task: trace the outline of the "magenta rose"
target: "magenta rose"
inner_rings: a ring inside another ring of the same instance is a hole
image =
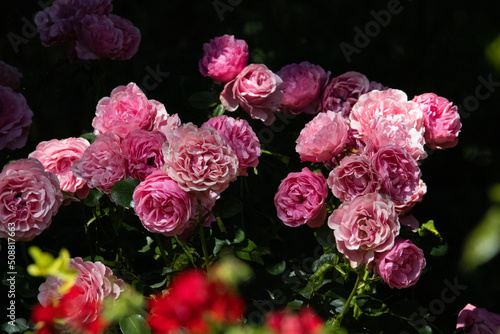
[[[382,178],[372,165],[371,161],[366,156],[351,155],[342,159],[339,165],[334,169],[330,173],[327,180],[328,185],[332,191],[333,195],[343,202],[350,201],[359,196],[371,193],[376,193],[381,190],[383,182]]]
[[[301,131],[299,136],[296,141],[296,152],[300,155],[301,161],[322,162],[331,160],[336,156],[341,153],[349,138],[349,126],[344,118],[338,113],[331,111],[317,114],[310,122],[309,121]]]
[[[199,128],[191,123],[187,123],[180,126],[170,134],[167,134],[167,141],[163,146],[163,152],[165,159],[165,164],[164,169],[172,179],[176,181],[182,189],[188,192],[203,192],[212,191],[216,193],[220,193],[228,187],[230,182],[236,179],[239,167],[238,158],[227,142],[218,134],[217,130],[209,127]]]
[[[350,71],[352,72],[347,72],[332,79],[325,88],[322,94],[321,110],[324,112],[329,111],[333,111],[339,113],[345,117],[349,117],[352,107],[357,101],[361,95],[369,91],[370,82],[368,80],[364,75],[358,72]]]
[[[15,67],[11,66],[0,60],[0,86],[11,87],[9,88],[15,89],[19,88],[20,82],[22,75]]]
[[[110,97],[105,97],[100,100],[96,108],[96,115],[92,123],[96,135],[109,132],[116,134],[123,139],[130,133],[135,130],[139,129],[151,131],[154,127],[154,122],[157,120],[158,114],[163,115],[165,112],[164,106],[160,103],[154,100],[148,100],[146,96],[138,86],[134,83],[130,83],[126,86],[119,86],[112,91]]]
[[[72,194],[80,190],[84,193],[89,190],[86,186],[86,181],[73,175],[72,167],[76,160],[80,159],[85,151],[91,144],[84,138],[68,138],[61,140],[55,139],[48,141],[44,141],[38,144],[35,151],[29,154],[29,157],[37,159],[43,164],[46,170],[54,173],[57,177],[60,183],[61,190]]]
[[[131,133],[123,140],[122,145],[128,164],[128,176],[142,181],[155,170],[161,170],[164,164],[164,159],[162,150],[162,146],[166,139],[166,135],[158,131],[135,130]]]
[[[274,201],[278,216],[286,226],[296,227],[307,223],[310,227],[319,227],[324,223],[326,216],[326,208],[325,201],[328,195],[328,190],[324,176],[320,173],[313,173],[307,168],[303,168],[301,172],[291,173],[284,179],[281,182],[274,198]]]
[[[357,131],[360,137],[371,132],[372,124],[379,116],[395,115],[393,117],[399,118],[399,121],[407,124],[423,134],[424,130],[424,117],[422,111],[417,103],[408,100],[406,95],[403,91],[394,89],[389,89],[382,91],[374,90],[360,96],[358,100],[353,106],[349,116],[351,123],[351,127]]]
[[[411,197],[410,201],[402,204],[395,204],[396,211],[399,215],[403,215],[409,212],[417,203],[422,201],[423,200],[423,196],[425,195],[427,191],[427,187],[425,183],[420,178],[418,186],[416,190]]]
[[[4,167],[0,176],[0,238],[8,238],[18,241],[29,241],[41,233],[50,226],[52,218],[57,212],[62,203],[63,197],[58,180],[55,174],[47,171],[40,161],[32,158],[27,159],[21,159],[10,163]]]
[[[247,64],[248,58],[248,48],[247,43],[243,40],[236,39],[231,35],[224,35],[210,40],[210,43],[204,43],[203,47],[204,53],[203,57],[199,62],[199,69],[202,75],[206,77],[209,77],[216,81],[225,83],[232,80],[244,69]]]
[[[229,111],[235,111],[239,104],[252,118],[262,120],[267,126],[274,122],[275,117],[273,112],[277,110],[282,101],[283,95],[283,83],[281,78],[268,69],[265,65],[259,64],[251,64],[246,67],[231,81],[226,84],[223,91],[220,96],[221,102],[225,109]]]
[[[110,13],[112,9],[112,5],[111,0],[55,0],[52,5],[37,13],[35,17],[35,23],[39,32],[41,41],[44,46],[61,45],[72,42],[76,38],[75,33],[75,27],[84,16],[93,14],[98,15],[106,15]]]
[[[425,266],[426,262],[423,251],[409,240],[405,240],[400,238],[396,238],[394,245],[391,249],[381,253],[377,253],[373,265],[373,271],[378,275],[392,288],[402,289],[416,284],[420,277],[421,273]]]
[[[191,215],[191,198],[185,191],[181,189],[177,183],[169,177],[167,173],[160,170],[152,172],[148,177],[137,186],[133,193],[134,209],[141,221],[143,225],[148,231],[165,235],[170,236],[181,234],[184,230]]]
[[[425,131],[424,135],[427,146],[432,149],[444,149],[456,146],[458,139],[458,135],[462,125],[460,121],[460,117],[456,106],[445,98],[432,93],[426,93],[415,97],[414,97],[412,101],[418,103],[423,112]]]
[[[396,237],[399,233],[400,225],[393,203],[390,199],[383,195],[375,193],[355,197],[352,201],[343,203],[332,213],[328,219],[328,226],[334,230],[334,234],[336,241],[337,249],[349,259],[350,263],[353,268],[357,267],[361,264],[368,264],[374,260],[376,254],[386,251],[392,248]]]
[[[478,308],[471,304],[468,304],[459,312],[456,327],[457,329],[462,328],[466,333],[473,334],[497,334],[500,330],[500,314],[493,313],[484,308]]]
[[[23,95],[15,92],[9,87],[0,86],[0,151],[5,148],[12,149],[18,149],[24,147],[27,141],[30,126],[32,122],[33,113],[27,104],[26,100]]]
[[[369,86],[368,91],[377,90],[381,91],[389,89],[390,88],[378,82],[374,81],[370,81],[370,82]]]
[[[283,81],[283,97],[280,109],[281,111],[296,114],[303,112],[310,114],[315,114],[319,111],[320,105],[319,95],[321,94],[327,82],[331,72],[325,73],[322,67],[306,62],[302,62],[298,64],[290,64],[285,66],[276,73]]]
[[[70,323],[85,324],[93,322],[101,315],[101,307],[104,300],[116,300],[125,289],[126,284],[123,280],[114,276],[112,270],[100,262],[83,261],[80,257],[70,259],[68,268],[77,270],[77,276],[75,284],[79,289],[79,293],[71,302],[72,307],[68,307],[69,314],[66,315],[65,322],[58,325],[61,332],[72,331]],[[38,299],[41,305],[46,307],[50,305],[55,301],[60,299],[63,295],[58,291],[63,282],[58,278],[54,276],[48,276],[46,281],[40,285],[39,290]],[[88,307],[88,305],[95,305],[96,307]]]
[[[104,192],[109,193],[113,185],[117,182],[127,177],[127,161],[121,145],[120,138],[114,134],[110,133],[106,133],[96,137],[96,140],[86,149],[81,158],[74,163],[72,169],[74,175],[85,180],[90,188],[98,188]]]
[[[102,15],[87,15],[81,19],[80,23],[76,28],[76,33],[77,39],[75,48],[78,58],[83,59],[92,59],[107,58],[115,60],[125,60],[129,59],[137,52],[141,36],[139,30],[128,20],[112,14],[108,16]]]
[[[400,204],[410,202],[414,193],[418,190],[421,171],[417,163],[403,148],[396,146],[384,146],[377,151],[371,158],[372,164],[383,180],[382,192],[390,196],[395,203]]]
[[[210,119],[201,126],[204,127],[211,127],[217,130],[219,134],[231,147],[238,158],[239,164],[239,168],[238,175],[248,176],[246,170],[250,167],[256,167],[258,164],[258,159],[261,154],[260,144],[257,136],[247,121],[243,119],[237,120],[231,117],[224,115],[210,118]]]

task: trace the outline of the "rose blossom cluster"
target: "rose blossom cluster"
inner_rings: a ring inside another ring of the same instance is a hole
[[[113,7],[110,0],[56,0],[48,7],[36,14],[35,21],[43,46],[61,45],[66,47],[70,59],[77,57],[81,59],[92,59],[107,58],[115,60],[128,60],[138,51],[141,35],[139,29],[126,19],[111,13]]]
[[[42,326],[36,333],[57,333],[62,332],[101,333],[106,326],[105,322],[101,317],[102,306],[105,299],[116,300],[125,288],[125,282],[113,275],[112,270],[98,261],[96,262],[84,261],[80,258],[72,258],[69,262],[69,269],[77,270],[77,277],[74,284],[66,294],[60,293],[61,279],[54,276],[48,276],[46,281],[40,285],[38,297],[39,303],[34,309],[32,315],[33,322]]]
[[[363,265],[381,277],[392,288],[403,288],[416,284],[426,263],[423,252],[410,241],[398,238],[402,224],[411,224],[415,229],[415,218],[407,214],[415,204],[421,200],[426,191],[426,185],[421,179],[420,163],[427,156],[424,145],[432,149],[441,149],[455,146],[461,125],[456,106],[447,100],[432,93],[426,93],[409,100],[403,91],[389,88],[368,80],[364,75],[356,72],[348,72],[331,80],[322,93],[321,110],[301,131],[296,142],[296,151],[304,162],[323,163],[328,173],[326,183],[331,192],[341,203],[328,218],[328,225],[333,230],[338,250],[349,260],[352,267]],[[293,172],[283,180],[275,196],[275,205],[280,219],[288,226],[297,226],[312,221],[318,227],[323,222],[315,222],[311,214],[323,212],[327,196],[319,179],[325,179],[321,173],[314,174],[304,168],[299,179]]]
[[[32,121],[33,113],[23,95],[14,91],[19,88],[21,75],[15,67],[11,66],[0,60],[0,150],[7,148],[12,150],[21,148],[25,146],[27,141],[29,131]]]

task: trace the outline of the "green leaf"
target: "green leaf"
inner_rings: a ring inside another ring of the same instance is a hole
[[[448,252],[448,247],[447,243],[442,244],[444,245],[438,245],[440,246],[433,247],[430,253],[431,256],[443,256],[447,254]]]
[[[313,262],[312,269],[315,273],[323,264],[328,264],[326,263],[332,264],[334,263],[335,255],[335,254],[331,253],[333,254],[323,254],[320,258]]]
[[[431,220],[421,226],[418,230],[418,232],[420,236],[424,236],[426,233],[427,230],[435,235],[442,241],[443,239],[442,237],[435,227],[434,222],[435,221]]]
[[[85,133],[80,136],[80,137],[85,139],[91,143],[91,144],[95,141],[96,137],[97,136],[93,133]]]
[[[286,265],[285,261],[281,261],[267,266],[266,267],[267,272],[275,276],[281,275],[285,270],[286,269]]]
[[[134,178],[126,178],[128,179],[121,180],[115,183],[111,189],[111,197],[115,203],[123,207],[127,208],[131,207],[132,198],[135,188],[139,185],[140,181]]]
[[[89,207],[94,207],[98,204],[99,200],[103,195],[104,193],[98,189],[96,188],[91,188],[88,195],[83,201],[84,205],[88,206]]]
[[[302,306],[304,302],[301,300],[297,300],[297,299],[292,301],[287,304],[287,308],[294,311],[298,311]]]
[[[212,93],[207,91],[199,91],[201,92],[196,92],[189,96],[188,101],[189,104],[195,108],[199,109],[203,109],[210,108],[216,105],[218,101]]]
[[[138,314],[136,314],[126,317],[120,319],[119,324],[120,329],[123,334],[149,334],[151,333],[150,329],[145,320],[143,316]]]
[[[225,110],[222,104],[219,104],[213,111],[213,117],[216,117],[224,114],[225,112]]]
[[[152,237],[146,236],[146,245],[141,249],[137,251],[140,253],[144,253],[150,250],[151,249],[151,245],[153,241]]]
[[[11,326],[12,322],[7,322],[3,324],[0,328],[2,330],[9,334],[19,333],[23,333],[27,330],[29,329],[29,325],[26,319],[20,318],[16,318],[12,325]]]

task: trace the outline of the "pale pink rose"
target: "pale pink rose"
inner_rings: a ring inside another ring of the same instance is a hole
[[[104,192],[109,193],[113,185],[117,182],[127,177],[127,161],[121,145],[120,138],[114,134],[110,133],[106,133],[96,137],[95,141],[86,149],[81,158],[74,163],[72,169],[74,175],[85,180],[90,188],[98,188]]]
[[[403,148],[396,146],[384,146],[377,151],[371,158],[372,164],[383,180],[382,192],[390,196],[395,203],[400,204],[408,203],[412,200],[412,196],[416,193],[419,188],[419,183],[421,171],[417,163]]]
[[[355,197],[352,201],[343,203],[336,209],[333,212],[328,219],[328,226],[334,230],[334,234],[336,241],[337,249],[346,256],[353,268],[357,267],[361,264],[368,264],[374,260],[376,254],[386,251],[393,247],[396,236],[399,234],[400,224],[392,201],[385,196],[375,193]]]
[[[210,43],[204,43],[203,47],[204,53],[203,57],[199,62],[199,69],[202,75],[206,77],[209,77],[216,81],[225,83],[232,80],[244,69],[247,64],[248,58],[248,48],[247,44],[244,40],[236,39],[231,35],[224,35],[210,40]]]
[[[301,161],[322,162],[331,160],[336,156],[341,153],[349,138],[349,126],[345,119],[338,113],[331,111],[317,114],[310,122],[309,121],[301,131],[299,136],[296,141],[296,152],[300,155]]]
[[[406,123],[402,122],[400,118],[396,115],[385,115],[373,118],[367,133],[365,133],[362,139],[367,142],[371,142],[371,146],[373,150],[377,150],[382,147],[387,146],[398,146],[405,149],[416,161],[426,158],[427,154],[424,149],[425,140],[423,135],[413,127]]]
[[[425,183],[420,178],[418,186],[416,190],[411,197],[410,201],[402,204],[395,204],[396,211],[399,215],[403,215],[409,212],[417,203],[422,201],[423,200],[423,196],[425,195],[427,191],[427,187]]]
[[[23,95],[15,92],[9,87],[0,86],[0,151],[5,148],[12,149],[18,149],[24,147],[27,141],[30,126],[32,122],[33,113],[27,104],[26,100]]]
[[[349,117],[349,115],[353,106],[358,100],[361,95],[367,93],[369,90],[370,83],[364,75],[358,72],[352,71],[351,72],[347,72],[332,79],[325,88],[322,94],[321,110],[324,112],[329,111],[333,111],[340,114],[345,117]]]
[[[11,87],[9,88],[15,89],[19,88],[20,82],[22,75],[16,68],[0,60],[0,86]]]
[[[424,118],[425,131],[424,135],[427,146],[432,149],[444,149],[456,146],[458,139],[458,135],[462,125],[460,121],[460,116],[456,106],[445,98],[432,93],[426,93],[415,97],[411,100],[418,103],[423,112]]]
[[[60,183],[61,190],[73,194],[78,190],[86,188],[86,181],[73,175],[72,167],[76,160],[80,159],[83,155],[84,151],[91,145],[85,138],[68,138],[60,140],[56,139],[48,141],[44,141],[38,144],[35,151],[29,154],[29,157],[37,159],[43,164],[46,170],[54,173],[57,177]]]
[[[394,89],[389,89],[382,91],[374,90],[360,96],[358,100],[354,105],[349,116],[352,128],[358,131],[359,137],[369,133],[373,122],[377,117],[389,115],[394,115],[402,122],[407,124],[423,134],[425,130],[424,125],[424,117],[422,111],[417,103],[408,100],[406,95],[403,91]]]
[[[302,225],[307,224],[311,227],[319,227],[324,223],[326,216],[326,208],[325,201],[328,195],[328,190],[325,178],[321,173],[316,173],[312,172],[307,168],[303,168],[301,172],[291,173],[284,179],[281,182],[274,198],[274,201],[278,216],[286,226],[295,227]]]
[[[373,272],[378,275],[392,288],[400,289],[409,287],[416,284],[420,277],[421,273],[425,266],[426,262],[423,251],[409,240],[398,238],[396,238],[394,245],[391,249],[384,252],[376,254],[375,260],[373,264]]]
[[[156,101],[158,107],[157,110],[158,111],[153,125],[152,131],[159,131],[165,134],[165,135],[173,131],[182,124],[178,114],[169,115],[166,110],[163,104],[154,100],[149,100],[153,105]]]
[[[231,117],[224,115],[211,118],[201,126],[204,127],[211,127],[217,130],[219,134],[231,147],[238,158],[239,164],[239,168],[238,175],[248,176],[246,170],[250,167],[256,167],[258,164],[258,159],[261,154],[260,143],[257,136],[247,121],[243,119],[237,120]]]
[[[324,89],[331,72],[326,73],[322,67],[306,62],[302,62],[298,64],[289,64],[280,69],[277,74],[283,81],[283,99],[280,107],[280,111],[296,114],[303,112],[310,114],[315,114],[319,111],[320,105],[320,95]]]
[[[376,193],[381,190],[383,181],[380,175],[373,167],[371,162],[367,157],[358,155],[352,155],[343,158],[338,166],[330,172],[327,181],[328,186],[332,191],[333,195],[343,202],[352,200],[356,197],[370,193]]]
[[[98,15],[106,15],[110,13],[112,9],[112,5],[111,0],[55,0],[52,4],[36,14],[35,20],[42,44],[43,46],[60,45],[70,43],[75,40],[75,28],[78,23],[84,16],[93,14]]]
[[[188,192],[201,192],[212,191],[216,193],[220,193],[228,187],[230,182],[236,179],[239,167],[238,158],[231,147],[220,136],[216,130],[210,127],[200,128],[191,123],[187,123],[180,126],[171,133],[167,134],[167,141],[163,146],[163,152],[165,159],[164,169],[172,179],[176,181],[182,189]]]
[[[231,81],[226,84],[220,98],[222,104],[227,111],[235,111],[239,104],[252,118],[262,120],[264,124],[269,125],[273,123],[275,119],[274,113],[278,108],[282,101],[283,95],[283,83],[281,78],[268,69],[265,65],[259,64],[251,64],[246,67]]]
[[[128,20],[112,14],[108,15],[95,15],[94,14],[84,16],[76,27],[76,35],[77,39],[75,48],[78,58],[83,59],[92,59],[107,58],[115,60],[128,60],[137,52],[141,37],[140,31]]]
[[[128,164],[128,176],[142,181],[155,170],[161,170],[164,164],[164,158],[162,150],[162,145],[166,140],[166,136],[162,132],[156,131],[136,130],[131,133],[123,140],[122,145]]]
[[[163,113],[164,107],[162,104],[154,100],[148,100],[146,96],[138,86],[134,83],[130,83],[126,86],[119,86],[112,91],[110,97],[105,97],[100,100],[96,108],[96,115],[92,123],[96,135],[109,132],[116,134],[123,139],[130,133],[135,130],[140,129],[149,131],[153,129],[158,112]]]
[[[177,183],[169,177],[167,173],[160,170],[153,172],[135,188],[133,195],[134,205],[134,210],[140,219],[144,227],[150,232],[162,234],[168,236],[172,236],[181,234],[187,226],[187,223],[191,215],[191,198],[185,191],[181,189]]]
[[[22,159],[10,163],[4,167],[0,176],[0,238],[10,238],[16,241],[29,241],[41,233],[50,226],[52,218],[57,212],[62,203],[63,197],[60,188],[59,182],[55,174],[46,171],[41,162],[32,158]]]
[[[456,327],[457,329],[462,328],[466,333],[473,334],[498,334],[500,330],[500,314],[493,313],[484,308],[478,308],[471,304],[468,304],[459,312]]]
[[[113,275],[112,270],[100,262],[84,261],[78,257],[70,259],[69,269],[77,269],[77,276],[75,284],[79,289],[79,293],[71,302],[71,307],[66,308],[69,312],[64,322],[59,329],[64,330],[71,330],[70,323],[87,324],[97,319],[100,315],[102,303],[106,299],[116,300],[121,293],[125,290],[125,282]],[[39,290],[38,299],[41,305],[45,307],[62,298],[62,294],[58,290],[62,283],[60,279],[53,276],[48,276],[46,281],[40,285]],[[89,304],[97,306],[95,308],[87,307]]]

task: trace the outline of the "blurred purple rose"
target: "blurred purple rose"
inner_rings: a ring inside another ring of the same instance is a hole
[[[320,227],[324,222],[327,215],[325,201],[328,195],[328,190],[324,176],[320,173],[311,172],[308,168],[303,168],[301,172],[289,173],[286,178],[282,180],[275,195],[274,201],[278,216],[286,226],[296,227],[307,223],[310,227]]]
[[[41,233],[50,226],[52,218],[57,212],[62,203],[63,197],[58,179],[55,174],[46,170],[41,162],[33,158],[23,159],[12,162],[5,166],[0,174],[0,238],[11,238],[17,241],[29,241]]]
[[[9,87],[0,86],[0,150],[5,148],[12,149],[18,149],[24,147],[27,141],[30,126],[32,122],[33,113],[27,104],[26,100],[22,94],[15,92]]]
[[[261,154],[260,144],[257,136],[246,120],[243,119],[237,120],[231,117],[224,115],[211,118],[201,126],[204,127],[211,127],[217,130],[219,134],[231,147],[238,158],[239,164],[239,168],[238,175],[248,176],[246,171],[248,167],[256,167],[258,164],[258,159]]]
[[[142,181],[155,170],[161,170],[164,164],[164,157],[162,151],[162,146],[166,139],[166,135],[158,131],[149,131],[138,129],[129,134],[123,141],[122,145],[126,158],[128,166],[128,176]]]
[[[459,312],[456,327],[457,329],[462,328],[466,333],[473,334],[498,334],[500,330],[500,314],[493,313],[484,308],[478,308],[470,304],[468,304]]]
[[[321,109],[323,112],[332,111],[339,113],[345,117],[349,117],[352,107],[358,100],[361,95],[369,91],[370,82],[368,80],[364,75],[358,72],[351,71],[343,74],[332,79],[323,91]]]
[[[244,68],[242,72],[237,75],[236,78],[226,84],[223,91],[220,96],[221,103],[227,111],[235,111],[239,105],[253,118],[262,120],[264,124],[269,125],[273,123],[275,119],[274,113],[278,108],[282,101],[283,95],[283,83],[280,77],[268,69],[265,65],[259,64],[251,64]]]
[[[322,67],[306,62],[302,62],[298,64],[290,64],[285,66],[276,73],[283,81],[283,99],[281,105],[281,111],[296,114],[303,112],[310,114],[315,114],[319,111],[320,105],[319,95],[321,94],[327,82],[331,72],[325,73]]]
[[[394,245],[391,249],[382,253],[378,253],[375,257],[373,268],[374,272],[380,276],[391,288],[403,289],[416,284],[420,277],[421,273],[425,266],[426,262],[423,251],[409,240],[405,240],[400,238],[396,238]]]
[[[0,60],[0,86],[11,87],[9,88],[15,89],[19,88],[20,82],[22,75],[15,67],[11,66]]]
[[[231,35],[224,35],[210,40],[210,43],[204,43],[203,47],[204,53],[203,57],[199,62],[199,69],[202,75],[207,77],[207,76],[218,82],[226,83],[232,80],[244,69],[247,64],[248,58],[248,48],[247,43],[243,40],[236,39]]]

